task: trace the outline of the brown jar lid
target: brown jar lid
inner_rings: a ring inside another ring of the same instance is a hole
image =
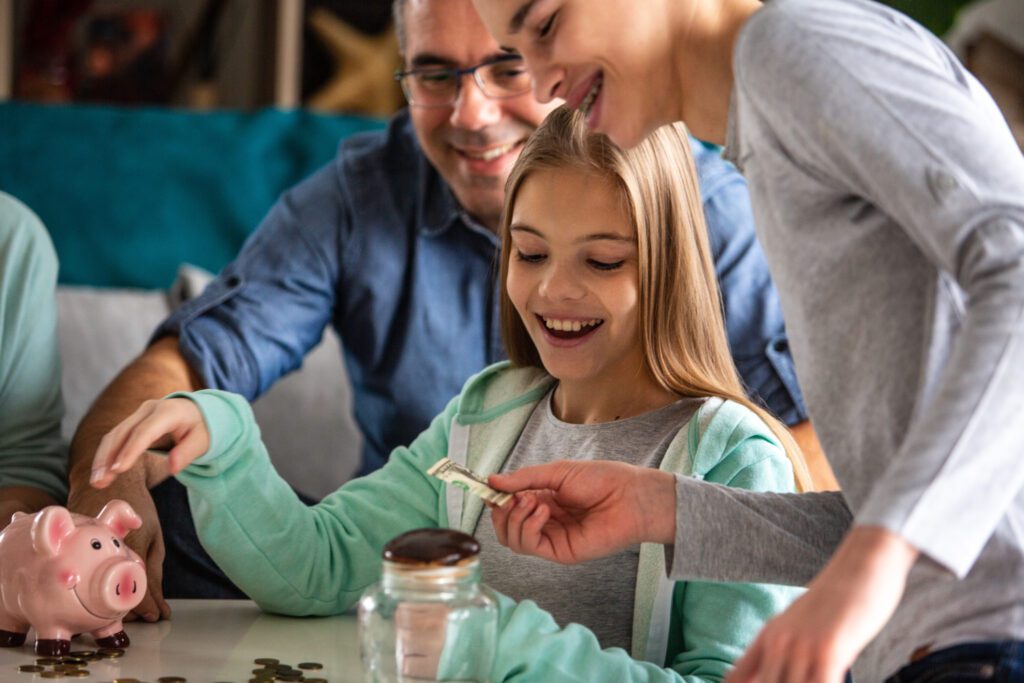
[[[407,532],[393,539],[385,546],[383,554],[384,560],[395,563],[413,565],[454,566],[479,554],[480,546],[474,537],[455,530],[436,528],[426,528]]]

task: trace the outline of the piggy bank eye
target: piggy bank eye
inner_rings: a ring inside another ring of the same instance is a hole
[[[117,538],[112,538],[113,543],[116,548],[120,548],[120,543]]]
[[[99,540],[95,539],[91,540],[91,545],[93,549],[97,550],[101,549],[102,545]]]

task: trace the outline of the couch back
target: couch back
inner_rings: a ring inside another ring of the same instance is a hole
[[[263,110],[251,113],[229,112],[202,113],[161,109],[130,109],[94,106],[52,106],[0,102],[0,187],[36,210],[50,232],[61,261],[61,283],[109,287],[166,288],[173,282],[179,264],[189,262],[216,273],[229,261],[282,192],[334,157],[339,140],[355,133],[383,127],[384,121],[350,116],[326,116],[304,111]]]

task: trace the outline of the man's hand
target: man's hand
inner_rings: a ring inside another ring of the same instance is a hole
[[[137,617],[150,622],[170,617],[170,609],[163,596],[162,589],[163,563],[165,552],[159,517],[140,468],[136,476],[122,476],[115,485],[103,491],[98,491],[88,486],[71,490],[68,507],[80,514],[95,515],[113,498],[125,500],[142,519],[141,527],[129,533],[124,542],[141,557],[146,566],[147,580],[147,593],[139,605],[134,608],[126,620],[131,621]]]
[[[169,617],[169,609],[162,595],[162,570],[165,551],[159,520],[148,489],[171,474],[175,474],[209,449],[210,438],[200,411],[192,401],[185,399],[147,400],[129,417],[103,437],[96,452],[90,482],[93,487],[103,489],[112,485],[123,473],[129,481],[137,481],[139,470],[136,464],[148,459],[143,468],[148,473],[144,481],[144,486],[137,499],[128,501],[131,505],[139,504],[144,510],[135,509],[143,518],[143,526],[131,534],[125,541],[145,560],[148,579],[154,584],[134,612],[147,621],[156,621],[160,616]],[[169,435],[174,445],[166,458],[149,454],[146,450]]]
[[[725,683],[782,683],[812,681],[819,683],[840,683],[856,657],[890,619],[902,596],[906,578],[919,553],[897,535],[878,527],[856,527],[845,539],[827,565],[810,585],[808,591],[785,611],[767,624],[727,678]]]
[[[492,519],[498,540],[515,552],[536,556],[566,564],[579,563],[609,555],[642,542],[672,543],[675,530],[675,477],[670,473],[616,462],[600,461],[560,461],[489,477],[489,484],[500,491],[517,492],[513,500],[501,507],[492,507]]]
[[[145,400],[158,399],[175,391],[193,391],[203,388],[202,382],[179,352],[177,337],[165,337],[152,345],[125,369],[101,394],[80,423],[70,448],[69,488],[68,509],[82,514],[95,515],[110,499],[119,498],[128,502],[144,521],[142,527],[127,535],[126,542],[144,560],[147,570],[147,595],[132,613],[149,621],[170,617],[170,610],[162,595],[162,576],[165,551],[161,526],[149,489],[167,475],[167,459],[145,456],[137,460],[131,470],[120,472],[116,482],[101,491],[90,486],[93,462],[102,437],[136,410]]]

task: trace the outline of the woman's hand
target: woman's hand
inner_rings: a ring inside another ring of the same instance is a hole
[[[671,544],[675,530],[675,477],[669,473],[617,462],[599,461],[561,461],[523,469],[507,474],[490,476],[489,483],[495,489],[517,493],[513,500],[501,507],[492,506],[492,519],[498,541],[518,553],[537,556],[565,564],[579,563],[611,554],[645,541]]]
[[[878,527],[856,527],[845,539],[827,565],[809,586],[808,591],[779,616],[769,621],[726,679],[726,683],[782,683],[810,681],[821,683],[840,683],[856,657],[889,620],[901,599],[907,575],[919,552],[897,535]]]
[[[148,482],[159,481],[179,472],[209,449],[210,437],[201,413],[195,403],[187,399],[176,398],[164,400],[150,400],[143,403],[138,410],[103,437],[94,458],[90,483],[97,488],[104,488],[114,481],[120,473],[127,471],[154,444],[168,436],[174,444],[165,458],[154,458],[149,467],[150,471],[147,475]],[[152,468],[163,469],[160,473],[153,473]]]

